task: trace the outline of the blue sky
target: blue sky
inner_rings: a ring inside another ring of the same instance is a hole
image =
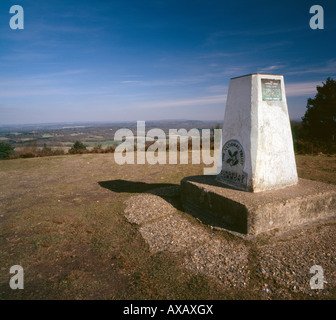
[[[256,72],[284,74],[288,106],[291,119],[301,118],[305,112],[307,99],[315,95],[317,86],[330,77],[336,78],[336,4],[334,0],[296,1],[208,1],[160,0],[142,1],[28,0],[1,0],[0,7],[0,125],[14,124],[88,121],[127,121],[172,119],[223,120],[227,91],[230,78]],[[9,9],[14,3],[24,8],[24,30],[12,30],[9,26]],[[309,10],[313,4],[320,4],[324,10],[324,30],[312,30],[309,26],[310,15]]]

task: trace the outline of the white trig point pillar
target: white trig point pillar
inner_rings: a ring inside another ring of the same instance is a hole
[[[229,186],[239,189],[254,192],[277,189],[296,184],[298,180],[289,118],[284,83],[283,75],[259,74],[252,74],[234,78],[230,81],[223,126],[221,159],[222,163],[221,171],[217,176],[217,181]]]

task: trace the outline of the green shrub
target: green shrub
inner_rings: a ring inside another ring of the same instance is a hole
[[[9,143],[5,142],[0,142],[0,159],[6,159],[10,157],[14,151],[14,148]]]
[[[74,144],[69,150],[68,152],[71,154],[80,154],[85,153],[87,152],[87,148],[86,147],[82,142],[77,140]]]

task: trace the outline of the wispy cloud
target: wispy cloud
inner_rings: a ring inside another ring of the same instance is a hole
[[[124,81],[120,81],[120,84],[139,84],[143,83],[143,81],[137,80],[126,80]]]
[[[325,65],[318,64],[320,65],[306,65],[295,69],[286,73],[288,75],[296,75],[317,74],[326,74],[331,76],[336,74],[336,61],[332,60],[328,60]]]
[[[237,53],[221,52],[214,52],[210,53],[202,54],[196,57],[196,58],[201,59],[212,59],[230,57],[236,55],[237,55]]]
[[[213,93],[223,93],[227,92],[228,88],[227,86],[223,85],[213,85],[208,87],[207,86],[206,91]]]
[[[13,52],[13,53],[2,56],[1,59],[3,61],[8,61],[12,63],[15,61],[21,61],[19,62],[26,61],[38,61],[51,59],[55,56],[54,55],[50,53],[34,52],[30,52],[26,50],[25,51],[19,52]]]
[[[156,86],[174,86],[185,85],[196,84],[204,82],[208,80],[209,79],[209,75],[207,74],[203,74],[205,75],[201,75],[185,78],[181,77],[181,78],[164,79],[146,80],[127,80],[119,81],[119,84],[132,85],[153,87]]]
[[[286,67],[286,65],[282,64],[276,64],[272,65],[258,69],[258,72],[270,72],[276,70],[282,69]]]
[[[38,73],[30,76],[23,76],[19,78],[7,77],[0,77],[0,98],[11,98],[39,96],[58,95],[69,95],[76,94],[73,84],[76,85],[78,80],[72,76],[84,74],[88,70],[82,69],[75,69],[71,70],[66,70],[55,72]],[[78,94],[86,94],[87,92],[83,87]]]
[[[315,92],[316,94],[316,87],[317,85],[321,85],[321,82],[313,81],[315,82],[306,82],[290,83],[286,84],[286,95],[289,96],[296,96],[313,95]]]
[[[224,107],[226,100],[227,96],[228,95],[224,94],[222,95],[217,95],[201,97],[193,99],[185,99],[173,100],[159,101],[151,102],[137,106],[138,109],[163,108],[174,107],[197,106],[201,105],[206,107],[207,105],[218,104],[222,103]]]
[[[87,69],[75,69],[71,70],[66,70],[55,72],[38,73],[29,75],[23,76],[19,78],[5,77],[0,77],[0,85],[3,87],[15,87],[16,89],[28,86],[30,86],[46,84],[50,81],[54,81],[56,77],[61,77],[72,75],[79,75],[87,72]]]
[[[88,72],[88,70],[86,69],[74,69],[70,70],[65,70],[57,72],[49,73],[45,73],[35,75],[36,78],[52,78],[60,76],[61,77],[71,75],[75,75],[82,74]]]

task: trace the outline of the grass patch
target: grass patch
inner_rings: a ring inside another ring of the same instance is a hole
[[[127,222],[124,216],[125,201],[134,193],[109,190],[100,186],[98,182],[121,180],[154,184],[170,184],[177,185],[184,176],[203,174],[202,165],[138,165],[120,166],[114,163],[112,154],[84,154],[80,155],[8,160],[0,162],[1,187],[0,192],[1,218],[0,253],[1,267],[0,292],[2,299],[202,299],[259,299],[260,295],[255,292],[254,285],[258,282],[258,278],[251,279],[251,287],[244,290],[223,287],[212,278],[193,274],[182,266],[182,255],[163,252],[151,254],[147,245],[138,231],[138,227]],[[336,183],[335,158],[324,156],[297,156],[299,175],[304,178],[311,178],[325,182]],[[11,290],[8,285],[10,267],[16,264],[22,265],[25,271],[25,290]],[[252,264],[256,262],[257,256],[253,250],[249,259]]]

